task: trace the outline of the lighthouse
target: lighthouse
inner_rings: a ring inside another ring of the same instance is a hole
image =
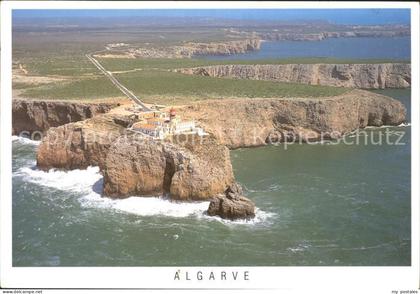
[[[169,116],[170,120],[173,120],[176,116],[176,110],[173,108],[171,108],[169,112]]]

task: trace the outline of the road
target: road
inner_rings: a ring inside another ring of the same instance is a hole
[[[111,72],[107,71],[100,63],[100,62],[93,57],[92,54],[86,54],[86,56],[103,74],[109,79],[110,79],[113,84],[122,92],[129,98],[134,101],[134,102],[140,106],[141,106],[144,111],[151,111],[151,109],[144,104],[137,96],[118,81]]]

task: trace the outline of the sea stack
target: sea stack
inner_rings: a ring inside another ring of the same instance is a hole
[[[226,189],[225,193],[217,196],[211,200],[207,212],[208,216],[220,216],[221,218],[234,220],[241,219],[250,219],[255,217],[255,204],[250,200],[242,195],[243,193],[242,189],[240,185],[235,183]]]

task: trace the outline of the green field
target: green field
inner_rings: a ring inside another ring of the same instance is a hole
[[[68,99],[81,100],[98,99],[114,97],[124,95],[105,77],[100,77],[98,78],[84,79],[66,83],[53,83],[45,85],[41,85],[27,89],[23,92],[22,96],[27,97],[34,98],[51,99],[64,100]]]
[[[284,97],[315,97],[332,96],[344,93],[350,89],[332,87],[273,82],[269,81],[237,80],[188,75],[160,70],[148,70],[119,74],[115,75],[123,84],[146,102],[151,103],[159,103],[183,104],[189,101],[213,98],[238,97],[246,97],[250,98],[259,97],[263,98]],[[63,84],[44,85],[28,89],[24,92],[24,96],[35,98],[58,99],[90,99],[123,96],[113,84],[103,76],[98,78],[86,79]]]
[[[57,76],[79,77],[85,75],[97,75],[98,71],[96,67],[84,56],[63,56],[61,57],[47,57],[29,58],[25,58],[19,59],[19,63],[23,64],[28,71],[31,75],[44,76]]]
[[[409,62],[378,59],[363,60],[359,59],[307,58],[298,58],[259,60],[245,60],[223,61],[200,59],[143,59],[103,58],[100,61],[107,70],[114,71],[115,76],[126,86],[145,101],[151,103],[166,103],[179,104],[194,100],[230,97],[260,97],[264,98],[283,97],[321,97],[338,95],[350,90],[342,88],[266,81],[248,80],[241,80],[185,75],[168,71],[177,68],[229,64],[295,64],[334,63],[343,64],[401,62]],[[30,85],[22,83],[14,83],[14,88],[21,90],[24,97],[52,99],[98,99],[122,96],[121,92],[93,66],[85,56],[61,57],[22,58],[14,64],[22,63],[30,75],[41,76],[58,76],[71,79],[69,81],[39,85]]]

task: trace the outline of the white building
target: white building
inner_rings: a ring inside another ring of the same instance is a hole
[[[169,117],[162,112],[150,112],[145,113],[142,117],[142,121],[133,124],[130,130],[143,133],[157,139],[163,139],[170,135],[189,134],[196,134],[200,136],[206,135],[203,129],[196,126],[194,121],[181,121],[179,117],[176,116],[175,111],[171,109]]]

